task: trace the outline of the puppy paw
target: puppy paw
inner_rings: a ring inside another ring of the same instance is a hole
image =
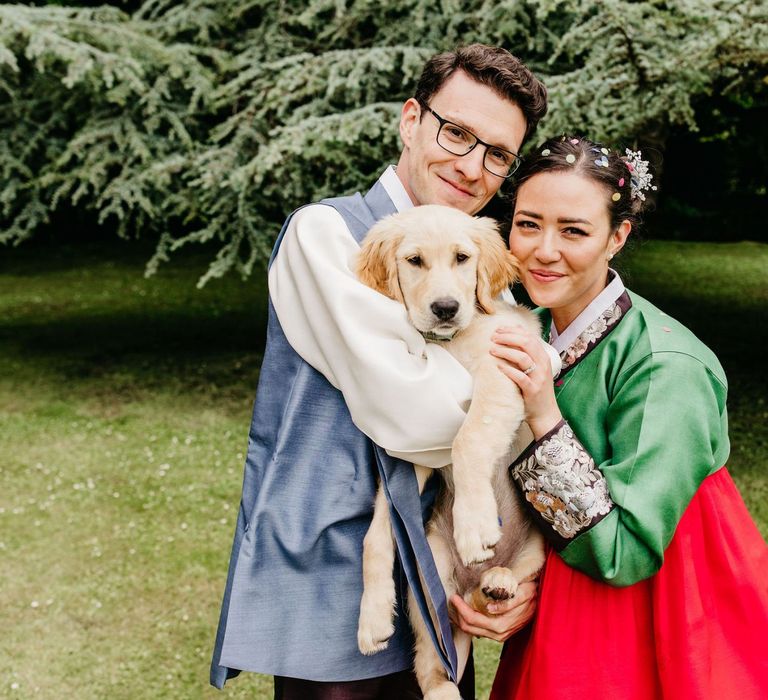
[[[494,601],[498,601],[507,600],[514,597],[518,588],[518,582],[513,574],[509,569],[502,567],[494,567],[484,572],[481,577],[479,586],[485,596]]]
[[[365,622],[361,621],[358,627],[358,647],[361,653],[368,656],[379,652],[387,648],[389,640],[394,633],[394,626],[391,620],[384,620]]]
[[[394,633],[394,625],[393,620],[395,600],[394,582],[388,582],[386,586],[366,588],[362,597],[358,628],[358,648],[363,655],[372,655],[387,648],[389,640]]]
[[[501,530],[496,513],[496,505],[494,499],[489,510],[488,504],[466,504],[457,499],[454,505],[453,513],[454,521],[454,538],[458,552],[463,564],[467,566],[485,561],[495,556],[493,547],[498,543],[501,536]]]
[[[449,681],[445,681],[436,687],[427,690],[423,696],[423,700],[462,700],[462,699],[457,686]]]

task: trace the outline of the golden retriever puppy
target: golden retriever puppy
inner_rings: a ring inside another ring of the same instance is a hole
[[[456,592],[475,608],[487,612],[487,603],[513,597],[520,582],[536,577],[544,561],[544,540],[527,519],[506,468],[532,437],[524,421],[524,405],[518,388],[497,369],[495,360],[489,353],[491,334],[500,325],[522,325],[538,333],[539,324],[532,311],[505,303],[497,297],[517,279],[517,262],[505,246],[493,219],[477,218],[447,207],[429,204],[387,217],[376,224],[365,237],[357,262],[357,275],[363,283],[405,305],[410,321],[429,341],[440,342],[469,370],[474,380],[472,401],[466,418],[452,445],[452,465],[440,470],[444,482],[427,529],[427,538],[448,597]],[[379,487],[372,523],[364,540],[363,565],[364,587],[358,629],[358,644],[362,653],[372,654],[384,648],[393,632],[392,620],[396,599],[393,571],[395,549],[386,498]],[[458,688],[448,679],[414,602],[410,601],[410,620],[416,636],[415,669],[425,700],[460,700]],[[453,629],[462,674],[472,640],[459,628]],[[416,465],[420,490],[433,471]]]

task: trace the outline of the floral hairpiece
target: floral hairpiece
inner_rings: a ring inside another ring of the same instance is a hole
[[[626,149],[626,157],[624,161],[630,173],[631,199],[639,198],[643,202],[646,198],[645,192],[649,190],[656,191],[658,187],[650,184],[654,176],[648,171],[649,162],[641,158],[641,151],[633,151],[630,149]]]

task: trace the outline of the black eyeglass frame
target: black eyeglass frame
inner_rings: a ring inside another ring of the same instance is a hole
[[[419,103],[421,107],[433,115],[439,121],[439,125],[436,135],[436,142],[441,148],[447,152],[457,156],[462,157],[473,151],[479,143],[486,148],[483,157],[483,168],[488,172],[496,177],[506,180],[512,176],[517,170],[521,164],[522,158],[520,155],[512,151],[493,144],[490,144],[482,140],[466,128],[442,117],[428,105]],[[439,142],[439,137],[441,132],[446,124],[456,127],[476,140],[464,153],[457,153],[447,148]],[[507,175],[501,175],[490,170],[486,165],[486,159],[489,149],[495,149],[512,155],[515,159]]]

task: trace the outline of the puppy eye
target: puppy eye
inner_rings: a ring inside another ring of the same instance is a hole
[[[416,267],[421,267],[422,265],[422,260],[420,256],[411,256],[413,257],[406,258],[407,262],[412,265]]]
[[[469,259],[469,255],[462,253],[457,253],[456,257],[456,261],[459,265],[463,263]]]

